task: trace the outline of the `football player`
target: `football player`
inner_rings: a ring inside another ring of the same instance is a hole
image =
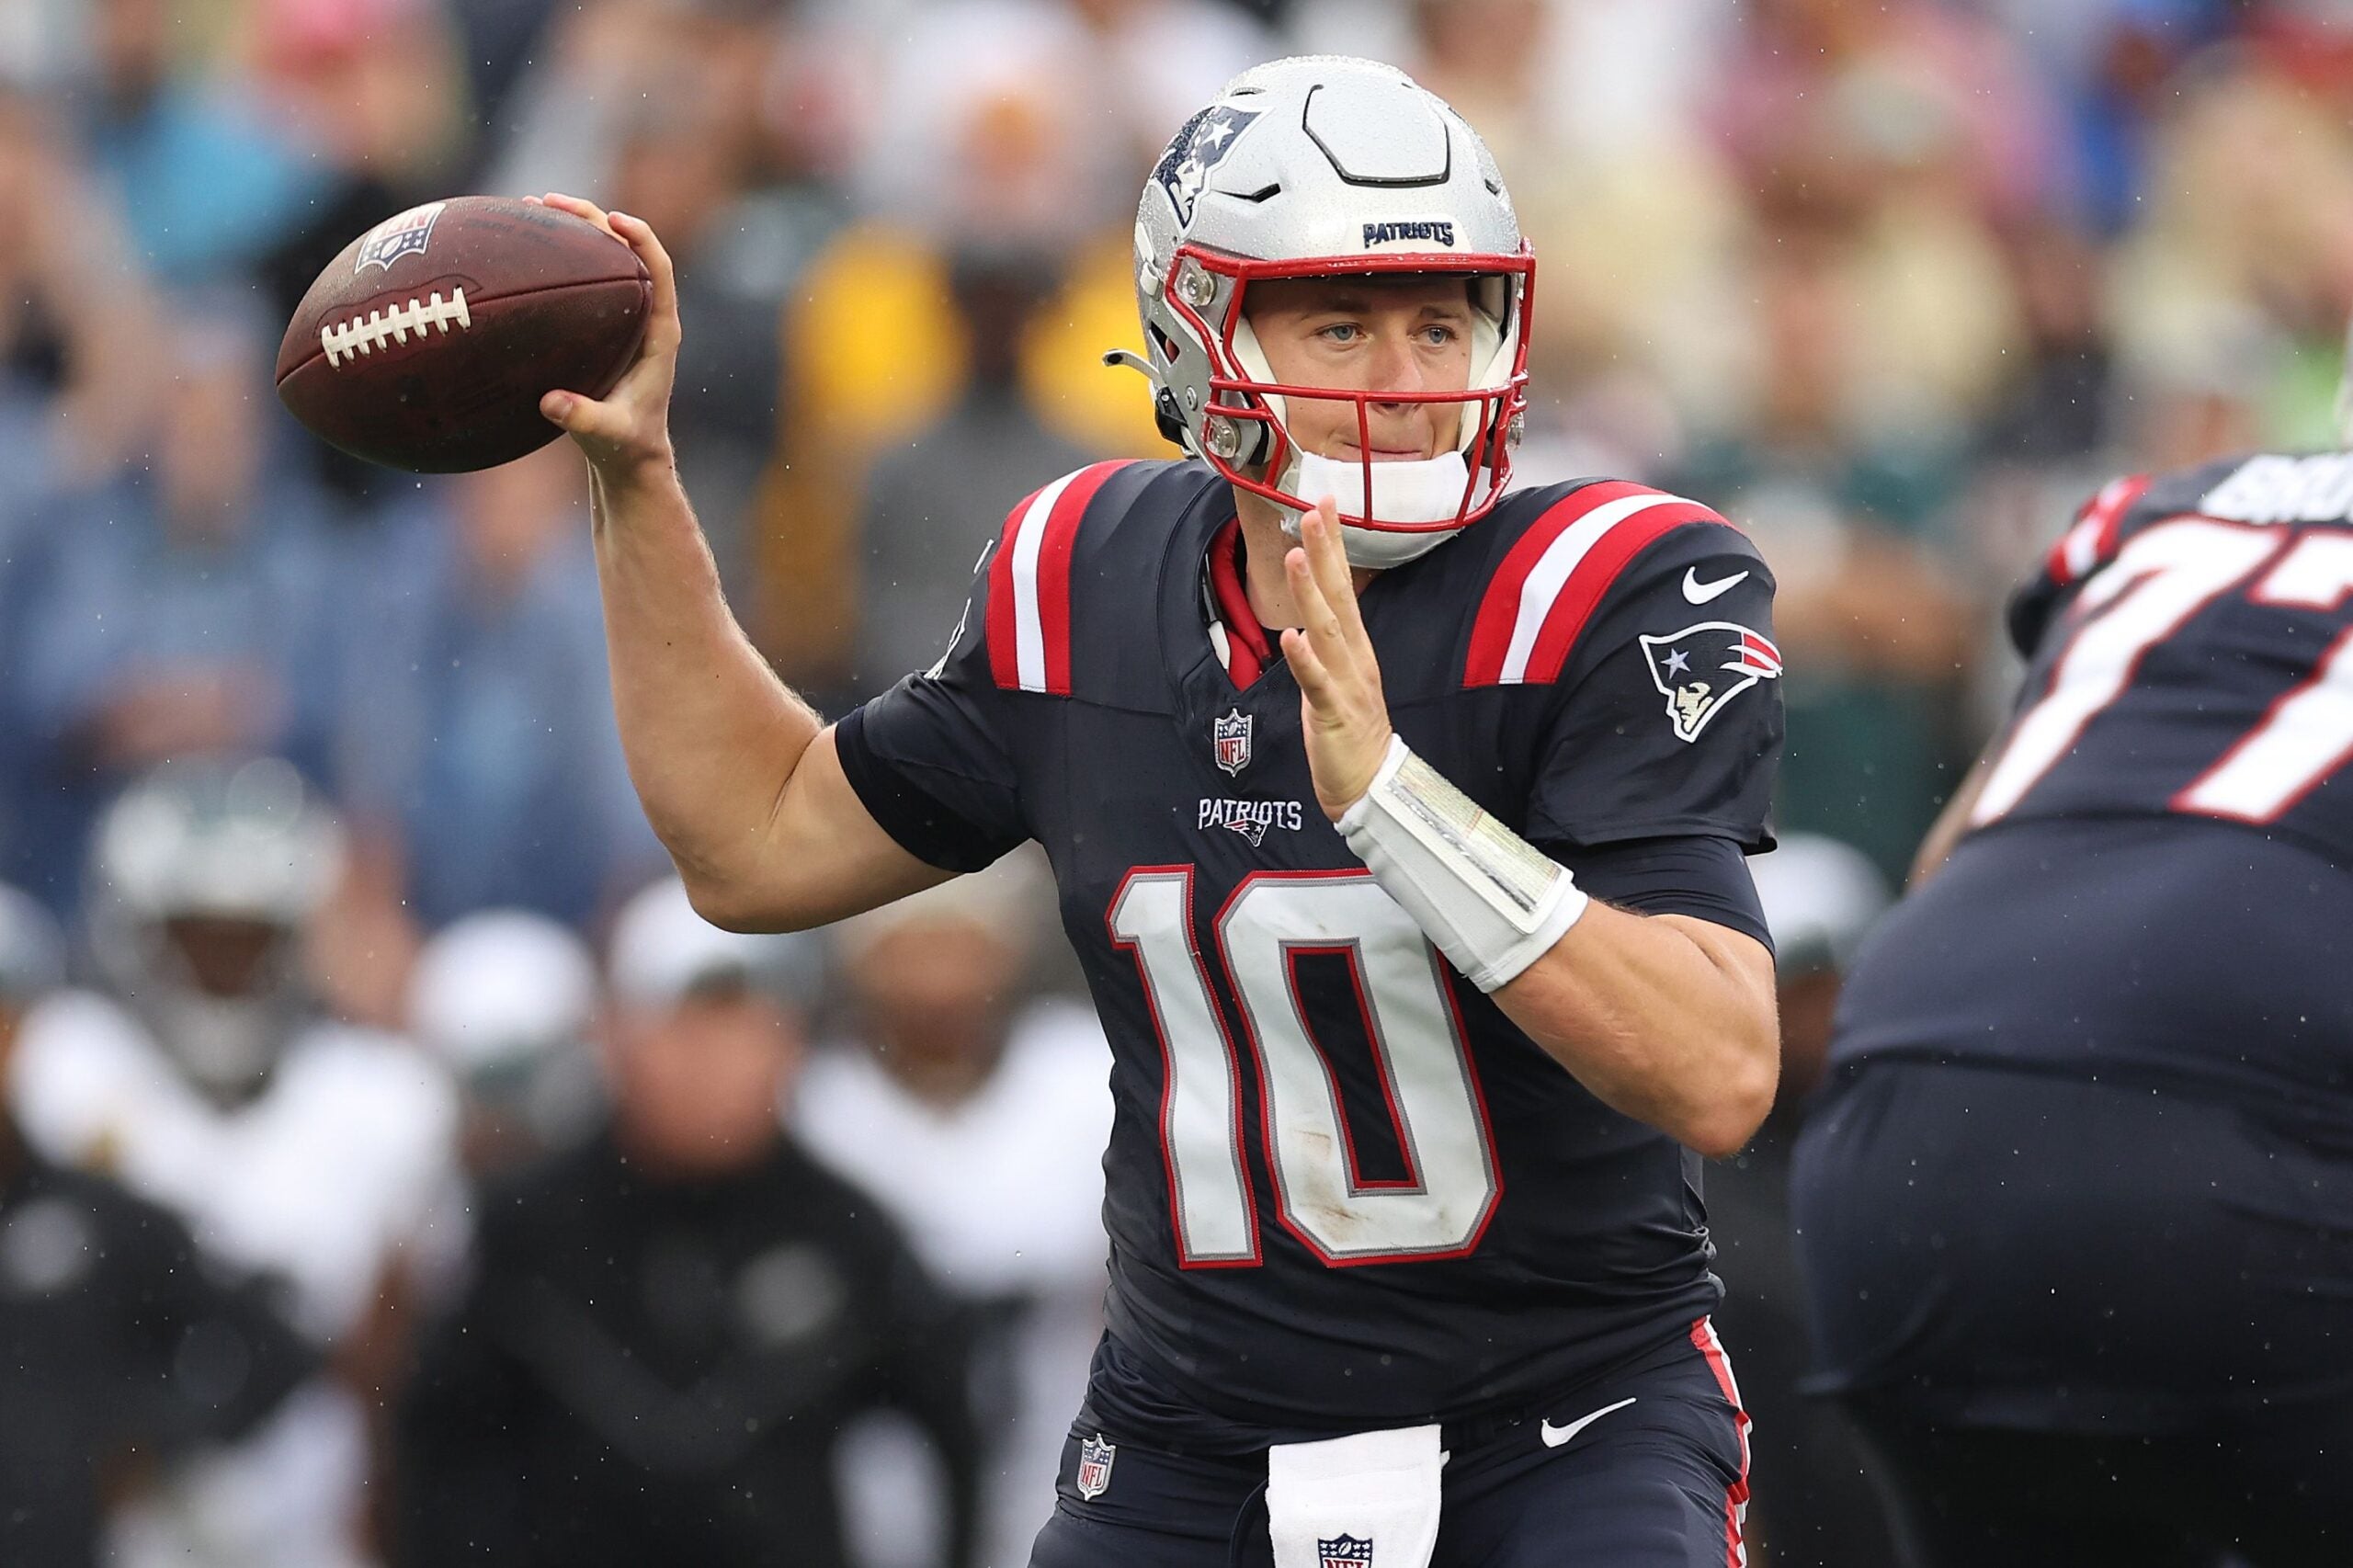
[[[188,1459],[113,1522],[114,1560],[125,1563],[288,1568],[361,1562],[372,1395],[403,1352],[405,1251],[419,1239],[433,1199],[455,1181],[456,1097],[438,1067],[400,1040],[324,1018],[304,983],[303,947],[340,869],[341,831],[290,763],[263,759],[170,766],[132,785],[99,819],[85,904],[105,989],[58,991],[27,1017],[11,1068],[14,1105],[28,1142],[54,1164],[105,1171],[184,1221],[202,1252],[241,1272],[278,1277],[290,1319],[330,1361],[251,1434]]]
[[[1792,1185],[1822,1385],[1850,1403],[1882,1458],[1915,1564],[2302,1564],[2348,1560],[2353,1470],[2353,993],[2343,968],[2353,901],[2353,454],[2242,456],[2168,476],[2119,479],[2089,503],[2010,608],[2010,631],[2031,665],[2017,711],[1921,853],[1923,885],[1881,925],[1852,969],[1834,1031],[1833,1077],[1797,1147]]]
[[[1223,1565],[1232,1548],[1283,1564],[1581,1561],[1626,1565],[1739,1562],[1745,1424],[1708,1312],[1718,1297],[1699,1191],[1700,1156],[1735,1150],[1765,1114],[1777,1074],[1772,964],[1743,852],[1761,847],[1781,730],[1768,568],[1745,538],[1699,504],[1623,482],[1509,488],[1523,406],[1533,264],[1494,160],[1451,109],[1389,66],[1317,56],[1253,69],[1181,129],[1142,189],[1134,260],[1149,378],[1182,461],[1097,464],[1052,480],[1013,509],[939,663],[829,727],[774,680],[733,624],[670,460],[664,415],[679,331],[666,256],[642,222],[554,197],[635,245],[657,281],[644,355],[607,400],[551,392],[542,408],[587,451],[620,720],[643,802],[706,914],[734,926],[804,926],[839,918],[1041,841],[1115,1057],[1106,1219],[1113,1241],[1106,1330],[1037,1564]]]

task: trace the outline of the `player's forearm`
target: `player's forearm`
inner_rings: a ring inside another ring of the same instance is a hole
[[[742,631],[725,604],[715,564],[674,471],[666,466],[624,481],[592,469],[593,523],[617,718],[631,778],[648,819],[700,903],[754,878],[791,775],[822,725],[818,716],[775,676]]]
[[[1677,916],[1640,916],[1596,902],[1553,948],[1493,995],[1508,1017],[1603,1101],[1711,1157],[1727,1157],[1747,1141],[1770,1108],[1778,1073],[1779,1040],[1769,961],[1760,946],[1729,930]]]

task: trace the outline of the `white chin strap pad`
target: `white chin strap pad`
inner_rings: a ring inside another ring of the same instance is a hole
[[[1446,1460],[1439,1426],[1434,1426],[1361,1434],[1311,1443],[1279,1445],[1269,1449],[1267,1501],[1275,1568],[1324,1568],[1320,1543],[1346,1536],[1370,1544],[1372,1568],[1428,1568],[1439,1525],[1441,1469]]]
[[[1297,453],[1279,487],[1312,502],[1332,495],[1341,514],[1390,523],[1420,524],[1443,522],[1458,516],[1471,487],[1471,472],[1461,451],[1446,451],[1427,460],[1373,462],[1371,494],[1367,494],[1364,463],[1328,459],[1314,453]],[[1350,566],[1381,570],[1414,560],[1450,536],[1452,529],[1402,532],[1343,524],[1343,541]],[[1286,531],[1297,537],[1299,514],[1285,517]]]

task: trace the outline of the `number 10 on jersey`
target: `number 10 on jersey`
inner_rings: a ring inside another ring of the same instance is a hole
[[[1475,1247],[1502,1187],[1476,1068],[1436,951],[1408,915],[1361,872],[1258,873],[1243,881],[1215,920],[1216,946],[1252,1048],[1277,1211],[1285,1228],[1330,1267],[1462,1256]],[[1130,872],[1107,914],[1112,942],[1134,957],[1165,1061],[1160,1125],[1178,1256],[1185,1267],[1254,1266],[1262,1256],[1241,1129],[1243,1060],[1225,1027],[1192,926],[1193,868],[1152,866]],[[1349,966],[1377,1079],[1406,1164],[1404,1180],[1366,1181],[1358,1172],[1336,1068],[1318,1039],[1299,985],[1294,960],[1303,953],[1339,954]]]

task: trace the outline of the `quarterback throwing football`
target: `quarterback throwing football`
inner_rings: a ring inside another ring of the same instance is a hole
[[[642,801],[707,916],[736,927],[808,927],[897,898],[1039,840],[1114,1051],[1108,1324],[1037,1565],[1333,1564],[1737,1564],[1746,1484],[1745,1415],[1707,1314],[1718,1297],[1699,1190],[1699,1158],[1736,1150],[1765,1114],[1777,1077],[1771,957],[1743,856],[1769,844],[1765,814],[1782,732],[1768,569],[1745,537],[1698,503],[1619,481],[1508,488],[1523,406],[1533,263],[1493,158],[1467,123],[1397,70],[1356,60],[1303,57],[1249,71],[1179,131],[1142,189],[1134,259],[1146,354],[1112,356],[1146,373],[1181,461],[1101,463],[1051,480],[1016,507],[977,573],[966,618],[940,662],[830,726],[776,681],[733,624],[670,459],[665,413],[679,332],[669,260],[642,222],[551,196],[634,245],[656,280],[643,357],[606,400],[551,393],[543,407],[587,452],[619,719]]]

